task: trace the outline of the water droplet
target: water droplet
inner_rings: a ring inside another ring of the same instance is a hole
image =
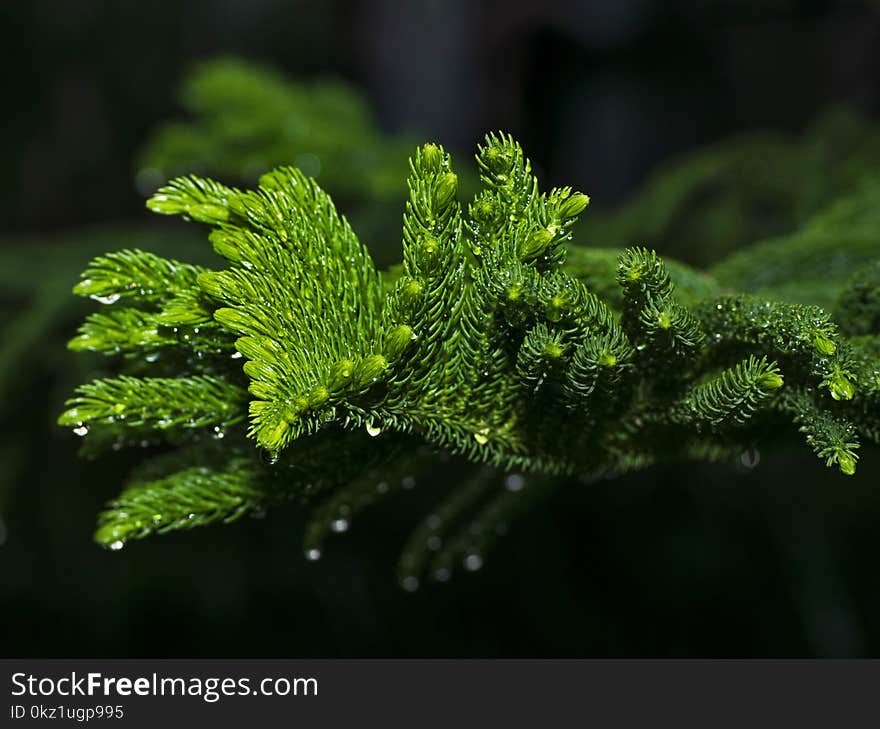
[[[109,544],[109,549],[113,551],[117,551],[121,550],[124,546],[125,542],[121,540],[117,540]]]
[[[305,555],[306,559],[313,562],[319,560],[321,556],[321,550],[316,548],[306,550]]]
[[[367,423],[365,427],[367,432],[369,436],[374,437],[378,436],[382,432],[382,428],[371,423]]]
[[[236,351],[229,357],[232,359],[239,359],[243,356],[241,352]]]
[[[451,571],[447,568],[443,567],[436,570],[434,574],[435,579],[440,582],[445,582],[449,580],[451,576]]]
[[[428,548],[433,551],[436,551],[440,549],[442,545],[442,540],[438,535],[433,535],[426,540],[426,544]]]
[[[348,520],[339,518],[331,522],[331,528],[334,532],[339,533],[345,532],[349,528],[349,524]]]
[[[754,448],[750,448],[742,453],[740,457],[740,461],[743,466],[749,469],[757,467],[760,462],[760,454],[758,450]]]
[[[115,293],[104,296],[96,295],[92,295],[90,298],[100,303],[109,305],[113,304],[119,300],[120,296],[118,293]]]
[[[419,585],[419,581],[417,577],[411,575],[404,578],[401,582],[403,589],[409,592],[414,592],[418,589]]]
[[[217,439],[221,439],[225,437],[225,433],[223,429],[219,426],[214,426],[213,430],[214,434],[213,437]]]
[[[508,491],[517,492],[521,490],[525,485],[525,480],[523,476],[519,474],[509,474],[505,480],[505,486]]]
[[[466,556],[463,563],[465,568],[469,571],[477,571],[483,566],[483,559],[479,554],[471,553]]]
[[[378,493],[383,494],[387,493],[390,489],[390,485],[386,481],[382,481],[377,484],[376,489]]]
[[[89,431],[89,427],[80,421],[77,426],[73,430],[74,434],[81,437],[87,435]]]
[[[148,354],[144,358],[147,363],[152,363],[156,362],[159,358],[159,352],[153,352]]]
[[[269,465],[274,465],[278,463],[279,459],[279,454],[270,452],[266,450],[260,450],[261,460],[265,463]]]
[[[414,487],[416,482],[414,476],[408,476],[401,479],[401,485],[403,489],[408,490]]]

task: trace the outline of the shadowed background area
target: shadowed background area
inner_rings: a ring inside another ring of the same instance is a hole
[[[407,595],[394,582],[394,564],[412,518],[441,493],[453,467],[363,516],[313,565],[302,559],[302,516],[294,506],[272,510],[266,518],[147,540],[113,555],[91,544],[95,514],[118,490],[134,458],[123,451],[94,463],[77,459],[75,438],[53,424],[65,398],[95,367],[63,349],[86,306],[67,295],[83,262],[98,252],[156,242],[171,256],[200,231],[148,214],[143,198],[159,183],[142,164],[142,151],[160,124],[185,117],[178,91],[193,62],[224,54],[267,64],[295,80],[339,79],[358,88],[388,139],[435,139],[456,151],[460,168],[486,130],[504,129],[520,139],[545,186],[570,184],[590,194],[597,216],[628,199],[653,169],[698,147],[751,131],[801,134],[826,108],[843,106],[875,122],[880,111],[880,6],[874,2],[599,0],[581,3],[459,0],[316,2],[117,2],[6,2],[0,10],[0,53],[4,61],[4,131],[0,141],[0,250],[3,256],[0,459],[0,613],[7,656],[866,656],[880,653],[880,582],[873,564],[880,550],[877,452],[865,451],[857,478],[848,480],[822,467],[805,448],[771,454],[745,454],[741,464],[664,467],[588,487],[573,483],[537,504],[496,548],[481,571]],[[364,207],[357,190],[339,188],[338,202],[385,264],[397,256],[402,194]],[[688,261],[704,264],[719,258],[711,241],[640,241]]]

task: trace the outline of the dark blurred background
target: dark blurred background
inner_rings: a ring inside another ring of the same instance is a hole
[[[805,449],[764,457],[755,469],[695,465],[662,468],[590,487],[570,485],[536,507],[493,552],[483,571],[406,595],[393,580],[393,563],[422,494],[419,488],[356,522],[351,532],[333,541],[321,562],[307,565],[301,556],[302,520],[295,507],[274,510],[266,518],[144,541],[111,555],[90,543],[95,513],[118,490],[132,459],[122,452],[96,463],[77,460],[75,439],[53,425],[69,384],[52,373],[75,365],[62,346],[76,325],[64,321],[30,361],[27,386],[6,388],[0,452],[0,641],[7,656],[862,656],[880,654],[880,583],[874,561],[880,552],[878,474],[868,459],[852,481],[825,470]],[[385,132],[433,139],[468,153],[486,130],[505,129],[522,141],[545,184],[572,184],[608,206],[624,200],[658,163],[735,133],[766,129],[797,133],[829,105],[845,104],[876,121],[880,109],[880,7],[877,3],[779,0],[596,0],[592,2],[433,0],[357,0],[353,2],[30,0],[0,5],[4,132],[0,139],[0,245],[44,254],[34,275],[50,277],[66,241],[125,221],[154,227],[156,236],[176,235],[175,223],[152,220],[134,183],[136,154],[156,125],[182,115],[175,94],[192,62],[223,53],[267,63],[295,78],[337,76],[364,90]],[[2,368],[20,365],[25,354],[19,330],[6,327]],[[5,304],[25,310],[28,295],[4,290]]]

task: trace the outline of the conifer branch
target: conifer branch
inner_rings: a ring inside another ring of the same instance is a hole
[[[123,424],[133,428],[147,426],[161,429],[180,428],[197,428],[207,426],[226,427],[242,420],[240,408],[246,398],[246,391],[218,377],[201,375],[184,378],[138,378],[127,376],[98,380],[77,388],[78,395],[67,403],[70,408],[58,418],[61,425],[87,429],[92,424]]]
[[[851,475],[855,473],[858,456],[856,452],[859,446],[855,424],[822,408],[808,392],[797,392],[788,397],[788,405],[794,416],[794,421],[800,426],[799,431],[805,435],[807,442],[819,458],[824,460],[829,467],[836,465],[844,475]]]
[[[783,385],[783,379],[775,362],[768,362],[765,357],[758,359],[752,356],[747,360],[739,363],[734,367],[724,370],[721,374],[709,381],[694,388],[685,399],[686,408],[695,419],[706,422],[712,427],[718,429],[730,425],[744,425],[773,393]]]
[[[781,437],[792,420],[819,457],[848,476],[855,472],[860,437],[876,442],[880,433],[880,373],[871,272],[854,282],[838,309],[857,338],[844,337],[831,315],[817,307],[748,294],[723,294],[714,278],[662,258],[646,247],[587,250],[569,247],[570,230],[590,199],[565,187],[543,193],[520,146],[505,134],[489,134],[476,156],[484,189],[463,209],[450,156],[440,145],[426,144],[411,157],[400,266],[382,274],[326,193],[299,170],[285,166],[263,176],[255,190],[239,190],[194,175],[169,182],[147,204],[158,213],[179,215],[211,226],[210,241],[227,266],[212,271],[133,250],[99,257],[75,290],[109,304],[123,297],[130,306],[90,315],[70,347],[126,355],[124,374],[81,386],[59,422],[98,439],[163,436],[185,447],[173,470],[136,481],[103,516],[99,541],[113,544],[159,531],[231,519],[285,498],[323,499],[306,530],[305,553],[319,555],[328,533],[345,530],[351,517],[394,490],[431,459],[419,447],[464,458],[478,467],[412,535],[399,566],[403,586],[414,586],[427,573],[441,580],[458,564],[473,568],[501,529],[530,502],[521,487],[492,492],[505,472],[507,485],[529,482],[529,498],[564,474],[589,482],[664,461],[729,459],[759,438]],[[227,451],[203,462],[188,453],[222,437]],[[160,350],[170,355],[154,363],[149,356]]]
[[[152,533],[162,534],[171,531],[208,525],[219,521],[228,523],[261,508],[266,500],[266,495],[256,482],[258,477],[254,464],[246,459],[235,459],[218,468],[203,466],[191,467],[151,481],[133,482],[114,500],[100,516],[95,540],[114,549],[120,549],[127,540],[140,538]]]
[[[169,294],[179,294],[191,291],[195,285],[198,274],[206,269],[176,261],[138,250],[123,250],[96,258],[82,276],[81,280],[74,288],[74,294],[91,297],[102,303],[111,304],[124,297],[137,304],[154,302],[163,299]]]

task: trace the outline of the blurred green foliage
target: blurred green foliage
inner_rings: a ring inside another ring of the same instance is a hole
[[[820,115],[800,136],[794,137],[780,133],[752,133],[720,142],[669,162],[651,174],[628,202],[615,210],[604,210],[599,199],[590,216],[585,217],[576,232],[577,238],[607,245],[645,244],[665,253],[705,267],[755,241],[791,234],[805,226],[815,228],[844,223],[842,217],[859,215],[858,226],[870,226],[866,208],[876,191],[863,185],[876,176],[880,163],[880,128],[849,109],[837,108]],[[811,219],[841,198],[855,194],[855,200],[840,204],[833,219],[820,223]],[[774,276],[797,279],[802,272],[778,265]],[[812,242],[820,234],[814,230],[809,233]],[[839,248],[844,249],[849,241],[840,241]]]
[[[800,226],[787,234],[766,238],[719,261],[710,270],[719,282],[728,287],[796,303],[813,303],[834,311],[839,296],[848,289],[847,282],[854,273],[876,261],[880,252],[880,177],[872,178],[865,176],[849,190],[837,197],[832,197]]]
[[[292,80],[267,67],[233,58],[219,58],[196,65],[185,79],[179,100],[191,119],[163,124],[147,143],[138,160],[140,181],[157,186],[172,177],[192,173],[208,173],[230,182],[252,182],[279,163],[293,164],[339,199],[356,201],[397,200],[404,194],[408,157],[417,143],[404,136],[388,136],[380,130],[369,104],[357,90],[342,81],[327,79],[305,82]]]

